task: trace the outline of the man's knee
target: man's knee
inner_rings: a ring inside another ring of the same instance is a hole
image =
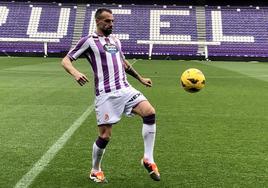
[[[141,110],[141,116],[143,117],[151,115],[156,113],[154,107],[149,103],[145,104],[147,105],[140,106],[142,107]]]
[[[112,125],[99,125],[99,136],[98,140],[99,138],[101,143],[103,139],[106,144],[106,142],[108,143],[111,138],[112,132]]]
[[[154,108],[150,105],[144,110],[144,112],[142,117],[143,119],[143,123],[145,124],[152,125],[150,124],[155,124],[156,115],[155,115],[156,113]]]
[[[109,133],[103,133],[105,134],[100,134],[100,136],[99,137],[107,141],[110,141],[111,137],[111,134]]]
[[[148,111],[147,114],[147,115],[156,114],[155,109],[151,106]]]
[[[143,117],[149,116],[155,114],[156,114],[155,110],[150,104],[150,106],[144,109],[143,113]]]
[[[101,138],[107,141],[109,141],[111,138],[112,134],[110,129],[107,129],[103,131],[100,131],[99,136]]]

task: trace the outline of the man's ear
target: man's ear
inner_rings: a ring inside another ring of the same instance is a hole
[[[98,25],[100,21],[100,19],[96,19],[95,22],[96,20],[96,25]]]

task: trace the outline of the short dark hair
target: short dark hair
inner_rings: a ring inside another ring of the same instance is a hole
[[[99,19],[102,17],[100,15],[104,12],[108,12],[112,14],[112,10],[107,8],[101,8],[97,9],[97,10],[95,14],[95,19]]]

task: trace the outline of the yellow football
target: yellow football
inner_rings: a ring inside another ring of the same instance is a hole
[[[192,93],[194,93],[200,91],[205,85],[205,77],[203,73],[199,70],[195,68],[189,68],[182,73],[181,78],[181,84],[185,91]]]

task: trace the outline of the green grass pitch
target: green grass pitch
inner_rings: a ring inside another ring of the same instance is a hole
[[[259,187],[268,187],[268,63],[246,62],[220,62],[139,60],[133,66],[143,75],[149,77],[153,80],[153,88],[146,88],[128,75],[129,82],[136,88],[143,92],[156,109],[157,113],[157,134],[155,148],[155,158],[161,173],[161,182],[155,182],[151,180],[145,170],[140,164],[140,160],[143,154],[143,143],[141,133],[141,121],[139,117],[129,118],[123,117],[119,124],[114,127],[111,141],[107,147],[102,166],[109,183],[104,185],[97,185],[87,179],[88,172],[91,164],[91,151],[92,145],[97,136],[96,120],[94,110],[86,119],[64,146],[34,180],[29,187],[38,188],[111,187],[115,188],[166,187]],[[9,58],[0,57],[0,64],[0,158],[0,187],[6,188],[13,187],[32,167],[88,107],[94,103],[94,95],[91,69],[86,61],[82,59],[75,63],[76,67],[90,77],[90,83],[83,87],[79,86],[61,67],[59,58]],[[193,94],[185,92],[180,86],[179,77],[184,70],[194,67],[202,70],[206,77],[206,87],[198,93]]]

